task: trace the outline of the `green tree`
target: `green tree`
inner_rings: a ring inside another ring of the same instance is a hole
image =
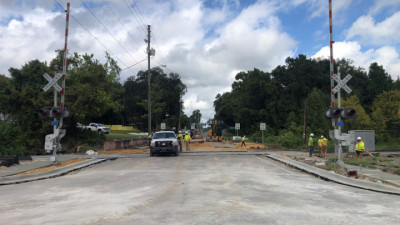
[[[329,131],[332,127],[331,125],[331,121],[325,118],[324,114],[329,108],[329,95],[325,94],[320,90],[313,88],[312,92],[308,96],[306,101],[307,103],[307,124],[308,130],[307,128],[308,133],[311,132],[317,135],[323,135],[328,136]]]
[[[375,63],[371,63],[369,68],[368,75],[368,82],[367,86],[364,87],[366,91],[362,94],[366,97],[365,98],[367,110],[369,112],[371,112],[371,107],[374,101],[375,97],[385,91],[390,91],[393,87],[393,81],[390,76],[383,68],[383,67],[374,62]]]
[[[186,92],[186,86],[182,82],[179,75],[175,73],[165,74],[161,68],[157,67],[151,69],[151,90],[152,122],[152,128],[157,127],[160,122],[168,120],[168,126],[173,127],[178,127],[179,119],[179,115],[182,113],[183,105],[181,98]],[[147,130],[148,107],[147,105],[148,81],[147,77],[148,75],[147,71],[139,71],[136,77],[132,76],[128,78],[124,85],[125,90],[124,97],[125,110],[124,117],[127,122],[135,125],[142,129]]]
[[[356,112],[356,117],[353,119],[346,120],[344,123],[344,128],[343,132],[347,132],[349,130],[367,130],[372,129],[372,125],[370,117],[366,112],[364,108],[361,104],[359,99],[358,96],[354,95],[346,99],[342,99],[341,104],[342,108],[353,108]]]
[[[385,91],[376,97],[372,108],[373,112],[372,113],[372,118],[373,128],[375,129],[377,141],[387,141],[391,139],[399,140],[400,136],[400,118],[398,114],[398,110],[400,105],[400,90],[393,90],[391,91]]]
[[[191,116],[190,117],[190,122],[192,123],[196,123],[196,124],[200,123],[202,115],[199,109],[197,109],[193,111]]]

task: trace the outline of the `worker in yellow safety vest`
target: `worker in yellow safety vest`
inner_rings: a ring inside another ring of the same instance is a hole
[[[356,156],[357,160],[360,156],[363,157],[363,153],[365,149],[365,145],[361,138],[362,137],[358,137],[357,139],[357,143],[355,148],[356,154]]]
[[[321,156],[322,158],[326,157],[327,152],[328,140],[322,135],[320,139],[318,141],[318,146],[320,147],[321,151]]]
[[[150,134],[149,132],[148,139],[148,145],[150,146],[153,134],[154,133]]]
[[[241,144],[241,148],[243,145],[246,146],[245,142],[246,136],[245,135],[241,138],[242,143]]]
[[[179,131],[179,133],[177,137],[178,142],[180,150],[181,153],[182,151],[182,146],[183,136],[181,131]]]
[[[185,132],[185,136],[184,139],[185,137],[186,151],[190,151],[190,144],[191,138],[189,133],[187,132]]]
[[[312,156],[314,149],[314,139],[313,141],[314,134],[312,133],[311,132],[308,143],[309,151],[309,157],[313,157]]]

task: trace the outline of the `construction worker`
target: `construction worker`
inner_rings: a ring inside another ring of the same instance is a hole
[[[246,146],[245,142],[246,136],[245,135],[241,138],[242,143],[241,144],[241,148],[243,145]]]
[[[363,157],[363,153],[365,149],[365,147],[364,143],[361,138],[362,137],[358,137],[357,139],[357,143],[355,149],[356,153],[356,157],[357,159],[361,156],[362,159]]]
[[[186,151],[190,151],[190,145],[189,147],[191,139],[191,138],[188,132],[185,132],[185,136],[184,139],[185,137]]]
[[[179,131],[179,133],[177,137],[178,142],[180,150],[181,153],[182,151],[182,146],[183,136],[181,131]]]
[[[151,143],[152,138],[152,134],[149,133],[148,138],[148,142],[149,148]]]
[[[312,156],[314,149],[314,139],[313,141],[314,134],[312,133],[311,132],[308,143],[309,151],[309,157],[313,157]]]
[[[320,148],[321,152],[321,156],[322,158],[326,158],[327,151],[328,141],[323,135],[322,135],[320,139],[318,141],[318,145]]]

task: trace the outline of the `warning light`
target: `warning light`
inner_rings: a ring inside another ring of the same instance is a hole
[[[332,109],[328,109],[325,113],[325,117],[328,119],[335,119],[340,118],[341,114],[341,110],[338,108],[330,108]]]
[[[351,119],[355,118],[356,114],[356,111],[352,108],[346,108],[342,110],[341,114],[341,118],[344,119]]]
[[[38,116],[42,119],[46,119],[50,117],[51,116],[50,113],[50,108],[48,107],[43,107],[39,109],[38,112]]]

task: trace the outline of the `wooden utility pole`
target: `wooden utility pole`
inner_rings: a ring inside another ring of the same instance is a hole
[[[148,36],[147,40],[148,48],[147,46],[148,60],[148,132],[150,136],[151,134],[151,88],[150,81],[151,77],[150,66],[150,58],[151,54],[150,43],[150,25],[148,25]]]

